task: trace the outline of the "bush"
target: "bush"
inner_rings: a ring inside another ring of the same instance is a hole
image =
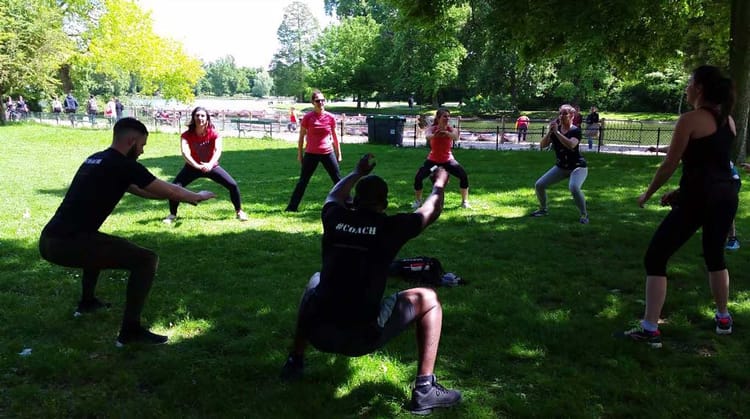
[[[480,94],[468,99],[461,108],[462,114],[466,116],[485,116],[496,115],[511,108],[511,100],[509,96],[505,95],[493,95],[485,97]]]

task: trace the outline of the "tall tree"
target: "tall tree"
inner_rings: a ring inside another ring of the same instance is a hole
[[[71,76],[81,85],[79,90],[91,90],[97,82],[90,75],[98,74],[113,82],[117,86],[127,86],[135,81],[141,93],[148,94],[159,92],[162,96],[187,101],[192,100],[194,88],[203,73],[199,60],[187,55],[180,44],[173,40],[161,37],[154,33],[151,15],[142,11],[137,4],[130,0],[104,0],[105,12],[99,19],[97,24],[81,36],[87,43],[85,51],[74,59],[71,64]]]
[[[58,85],[56,74],[59,67],[72,54],[72,46],[62,28],[62,15],[60,9],[44,0],[3,0],[0,4],[0,98],[10,94],[32,95],[38,98],[52,94]],[[5,115],[0,104],[0,122]]]
[[[256,73],[251,93],[254,96],[259,97],[263,97],[269,95],[273,88],[274,83],[272,78],[268,72],[264,71],[260,71]]]
[[[310,59],[311,72],[309,78],[312,84],[333,94],[344,96],[356,96],[358,108],[361,100],[367,98],[378,89],[378,83],[382,70],[378,65],[377,44],[379,37],[380,26],[369,16],[359,16],[351,18],[343,18],[339,25],[326,28],[313,46]]]
[[[750,20],[750,2],[743,0],[732,0],[731,9],[731,23],[730,70],[738,92],[737,103],[734,114],[736,121],[739,141],[738,160],[743,163],[747,157],[748,143],[750,139]]]
[[[276,83],[276,93],[282,95],[289,95],[297,97],[299,101],[304,101],[307,86],[304,79],[309,71],[307,59],[313,43],[319,31],[319,24],[306,5],[296,0],[284,9],[282,21],[277,31],[277,37],[280,45],[279,49],[274,55],[271,65],[271,73]]]

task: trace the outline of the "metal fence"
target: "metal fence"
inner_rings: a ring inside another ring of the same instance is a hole
[[[460,140],[455,147],[490,149],[498,150],[536,147],[539,141],[547,132],[548,120],[531,120],[526,135],[526,141],[519,141],[515,127],[515,119],[504,119],[488,120],[452,118],[449,123],[460,130]],[[640,149],[670,144],[675,123],[645,121],[603,120],[593,136],[595,151],[601,151],[605,148]],[[211,121],[225,136],[248,137],[267,136],[272,138],[295,139],[297,134],[289,131],[287,117],[263,118],[249,116],[243,118],[215,115]],[[116,120],[98,114],[92,119],[85,113],[74,114],[37,112],[25,115],[21,121],[28,120],[55,125],[102,129],[110,129]],[[168,114],[152,113],[145,110],[135,109],[125,113],[125,117],[133,114],[153,132],[183,132],[187,127],[191,115],[181,112]],[[337,115],[339,139],[343,142],[368,142],[368,127],[366,116]],[[407,147],[426,147],[424,132],[416,116],[406,116],[400,143],[395,145]],[[582,148],[587,142],[587,127],[584,122],[582,144]]]

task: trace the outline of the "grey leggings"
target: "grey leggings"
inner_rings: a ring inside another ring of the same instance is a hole
[[[581,189],[581,187],[587,177],[588,171],[587,167],[579,167],[572,170],[567,170],[554,166],[543,175],[536,181],[535,186],[536,194],[540,204],[540,208],[546,210],[547,208],[547,199],[546,188],[549,186],[569,177],[569,189],[572,195],[576,205],[582,215],[587,214],[585,198]]]

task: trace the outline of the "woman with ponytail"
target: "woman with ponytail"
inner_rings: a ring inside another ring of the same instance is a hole
[[[701,66],[693,72],[686,89],[687,101],[694,108],[679,118],[665,159],[658,169],[646,191],[636,200],[641,207],[668,181],[682,161],[682,173],[679,189],[661,196],[661,205],[671,205],[672,209],[659,226],[652,238],[644,259],[646,271],[646,305],[644,317],[636,327],[620,335],[659,348],[662,344],[658,324],[667,289],[667,260],[702,227],[703,256],[708,273],[709,284],[716,304],[715,331],[721,335],[732,334],[733,320],[727,309],[729,289],[729,275],[724,258],[724,243],[737,209],[738,193],[730,165],[730,154],[736,138],[735,122],[730,115],[735,99],[733,83],[714,66]]]

